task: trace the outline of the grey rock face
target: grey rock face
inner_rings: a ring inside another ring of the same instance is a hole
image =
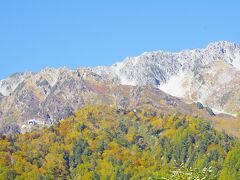
[[[160,88],[160,89],[169,94],[182,98],[188,102],[201,101],[204,105],[209,106],[220,111],[228,112],[233,114],[238,111],[239,103],[232,98],[237,98],[240,93],[239,91],[240,69],[240,45],[224,41],[219,41],[208,45],[205,49],[186,50],[175,53],[158,51],[152,52],[148,52],[136,57],[128,57],[123,62],[117,63],[110,67],[98,67],[93,70],[100,75],[110,77],[121,84],[130,85],[138,85],[142,86],[149,85]],[[226,97],[225,94],[228,94],[228,98],[224,98],[224,102],[222,101],[222,97]]]
[[[149,106],[166,110],[184,112],[190,114],[194,113],[191,107],[182,102],[181,100],[165,94],[175,95],[188,102],[198,101],[209,107],[228,112],[233,113],[239,110],[240,98],[240,46],[236,44],[223,41],[209,44],[205,49],[187,50],[176,53],[158,51],[152,52],[148,52],[136,57],[128,57],[123,62],[117,63],[109,67],[79,68],[76,70],[70,70],[66,68],[47,68],[37,73],[24,73],[16,74],[0,81],[0,127],[5,127],[3,131],[18,132],[17,127],[9,128],[9,120],[14,124],[21,126],[25,124],[30,119],[35,118],[47,123],[52,122],[56,122],[72,115],[77,110],[85,106],[95,104],[105,104],[122,108]],[[158,89],[164,90],[164,93]]]

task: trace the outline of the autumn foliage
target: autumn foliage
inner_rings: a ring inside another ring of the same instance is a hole
[[[150,179],[171,178],[173,170],[176,169],[176,164],[184,164],[184,168],[197,170],[197,172],[210,167],[212,172],[208,178],[231,179],[236,179],[240,177],[240,149],[237,140],[223,132],[219,132],[213,129],[209,122],[180,114],[167,115],[161,112],[155,112],[140,110],[128,110],[116,109],[101,105],[86,107],[67,119],[62,121],[57,125],[28,133],[15,136],[7,136],[1,135],[0,140],[0,179],[131,179]]]

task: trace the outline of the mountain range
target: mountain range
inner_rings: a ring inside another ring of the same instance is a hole
[[[151,52],[146,52],[139,56],[131,58],[126,58],[123,62],[117,63],[110,67],[99,67],[94,71],[101,75],[118,79],[121,84],[130,85],[149,85],[157,87],[163,91],[174,96],[182,98],[188,102],[198,101],[216,110],[216,112],[221,112],[230,113],[233,115],[237,114],[239,110],[239,87],[240,55],[240,45],[225,41],[221,41],[217,42],[211,43],[204,49],[186,50],[175,53],[159,51]]]
[[[165,52],[161,51],[147,52],[135,57],[128,57],[122,61],[111,66],[103,66],[83,68],[83,67],[73,70],[66,68],[46,68],[37,73],[30,72],[18,73],[12,75],[0,81],[0,128],[2,133],[19,133],[27,131],[27,127],[29,120],[36,119],[44,124],[50,124],[55,123],[62,119],[72,116],[74,112],[82,108],[87,105],[99,104],[103,104],[115,107],[121,109],[132,109],[136,110],[141,108],[160,109],[166,112],[189,114],[209,120],[214,123],[215,127],[225,130],[239,137],[239,131],[237,115],[240,109],[240,45],[225,41],[211,43],[204,49],[185,50],[178,52]]]

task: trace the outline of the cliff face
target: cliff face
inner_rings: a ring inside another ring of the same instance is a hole
[[[99,104],[103,104],[116,107],[122,109],[142,108],[161,109],[169,113],[181,112],[187,114],[197,114],[198,108],[194,105],[187,105],[179,99],[166,94],[157,88],[146,86],[127,86],[118,84],[111,81],[96,74],[92,70],[84,69],[80,69],[73,71],[66,69],[45,69],[39,73],[30,75],[22,82],[18,86],[9,96],[2,97],[0,101],[1,125],[4,129],[3,132],[8,131],[20,131],[23,126],[27,124],[28,120],[32,119],[36,119],[46,124],[53,123],[73,115],[73,112],[87,105]],[[199,116],[209,118],[210,116],[206,112],[202,111]],[[16,129],[16,126],[12,126],[12,124],[16,124],[20,126],[20,130]],[[12,127],[15,129],[8,129]]]
[[[151,108],[161,109],[171,113],[177,112],[199,116],[210,120],[214,119],[204,110],[200,110],[194,105],[189,105],[197,100],[206,106],[212,107],[215,113],[226,112],[232,114],[236,114],[239,110],[240,98],[240,46],[236,44],[223,41],[222,42],[212,43],[205,49],[187,50],[176,53],[158,51],[145,53],[137,57],[130,58],[126,58],[123,62],[117,63],[109,67],[84,68],[80,68],[76,70],[70,70],[66,68],[47,68],[37,73],[31,73],[31,72],[16,74],[0,81],[0,127],[2,127],[2,132],[20,132],[22,127],[31,119],[36,119],[47,124],[53,123],[70,116],[77,110],[87,105],[98,104],[104,104],[120,108]],[[227,116],[225,119],[232,118]]]
[[[224,41],[211,43],[204,49],[186,50],[176,53],[158,51],[154,52],[148,52],[136,57],[131,58],[127,58],[122,62],[116,64],[110,67],[99,67],[94,70],[100,75],[113,77],[113,79],[117,79],[121,84],[136,85],[149,85],[157,87],[167,93],[182,98],[188,102],[199,101],[208,106],[212,107],[217,112],[225,112],[235,114],[239,111],[239,99],[240,57],[240,46],[236,44]]]

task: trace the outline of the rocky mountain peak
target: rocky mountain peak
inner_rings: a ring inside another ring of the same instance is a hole
[[[226,108],[228,98],[226,98],[224,102],[221,100],[221,96],[234,97],[236,96],[232,94],[236,88],[236,82],[239,78],[240,64],[240,45],[226,41],[217,41],[209,44],[205,49],[184,50],[179,52],[165,52],[161,51],[147,52],[135,57],[128,57],[121,62],[117,63],[110,67],[103,67],[105,68],[98,67],[96,73],[117,79],[119,83],[126,85],[138,85],[142,86],[149,85],[157,87],[169,94],[192,101],[200,101],[215,108],[220,111],[224,110],[228,112],[235,112],[237,108]],[[230,82],[232,86],[228,86]],[[223,84],[225,88],[221,88]],[[219,97],[215,97],[217,93]]]
[[[56,120],[67,117],[74,111],[88,104],[107,102],[114,102],[124,106],[130,103],[141,103],[131,99],[126,99],[124,87],[128,86],[134,89],[133,86],[142,87],[153,87],[161,90],[168,94],[180,98],[186,102],[190,103],[198,101],[204,105],[213,108],[214,112],[221,112],[235,114],[240,111],[240,85],[240,46],[236,44],[225,41],[210,43],[205,49],[185,50],[178,52],[167,52],[159,51],[147,52],[135,57],[127,57],[123,61],[110,66],[100,66],[93,68],[79,68],[75,70],[71,70],[67,68],[46,68],[37,73],[33,73],[29,72],[16,74],[0,81],[0,120],[6,119],[25,120],[33,118],[37,115],[44,119],[44,117],[50,117]],[[16,114],[20,115],[17,118]]]
[[[28,77],[32,75],[32,73],[30,72],[26,72],[22,73],[15,73],[8,77],[2,80],[0,80],[0,93],[4,96],[9,96],[18,86],[20,84]]]
[[[239,45],[235,43],[227,41],[218,41],[210,43],[209,42],[209,46],[208,44],[207,49],[221,49],[228,50],[226,49],[230,50],[230,49],[234,50],[235,48],[239,48]]]

